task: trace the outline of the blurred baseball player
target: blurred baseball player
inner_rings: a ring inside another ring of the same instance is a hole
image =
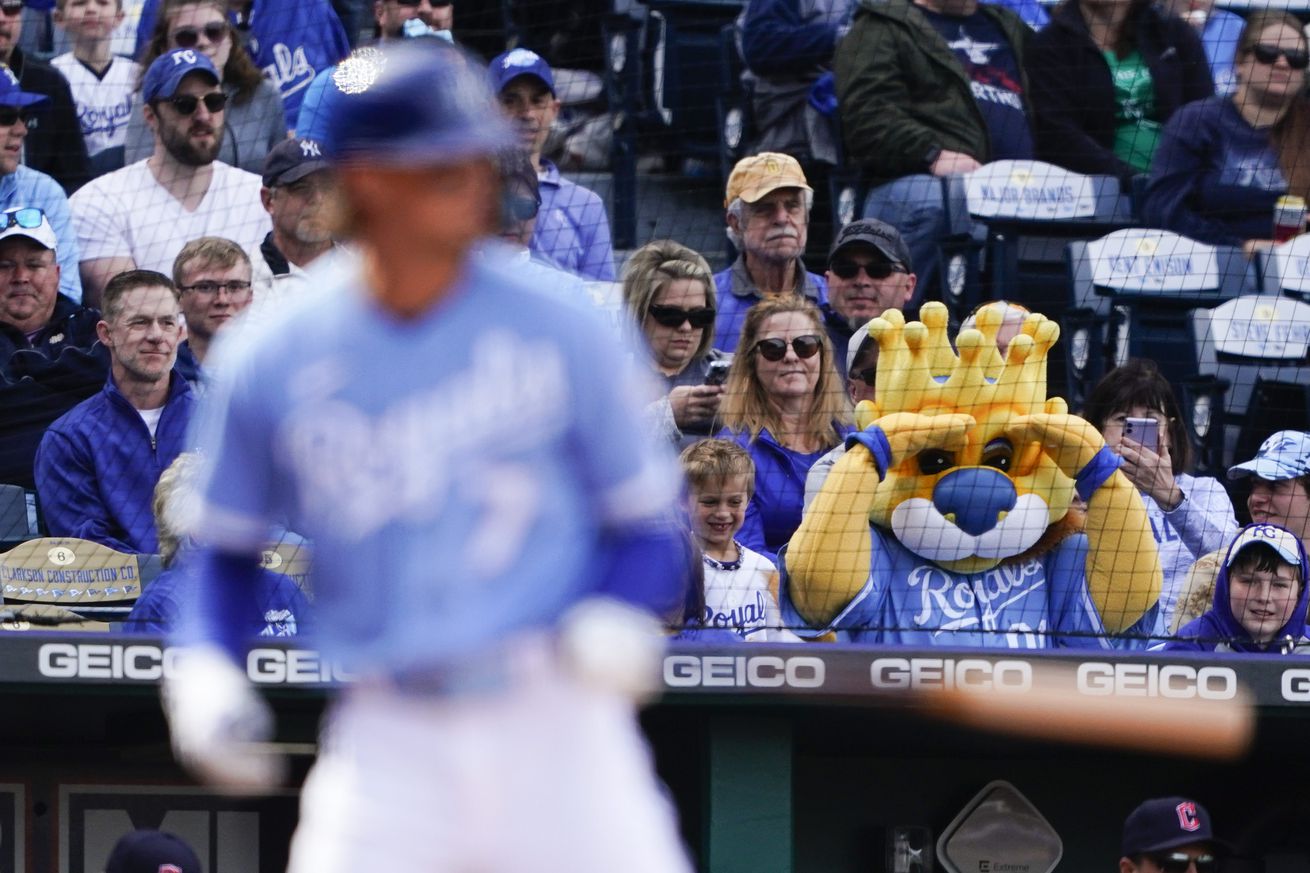
[[[681,602],[678,539],[664,519],[673,498],[671,462],[647,444],[627,383],[625,357],[595,315],[539,292],[512,273],[513,259],[486,239],[498,228],[495,149],[512,141],[479,71],[453,48],[395,45],[344,62],[335,77],[323,150],[336,169],[359,263],[322,279],[321,292],[244,331],[215,351],[217,382],[202,413],[198,440],[211,466],[197,528],[206,537],[199,562],[199,638],[164,691],[178,758],[223,790],[265,789],[277,778],[279,761],[259,751],[270,734],[270,716],[240,667],[237,608],[255,583],[258,553],[271,523],[280,521],[313,540],[320,644],[358,678],[332,707],[318,760],[303,789],[300,826],[292,847],[291,873],[375,870],[452,871],[686,871],[672,811],[656,785],[628,696],[617,693],[658,645],[649,616]]]

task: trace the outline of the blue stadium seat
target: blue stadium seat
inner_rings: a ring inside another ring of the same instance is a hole
[[[738,44],[738,28],[735,23],[726,25],[720,30],[718,84],[715,103],[719,141],[720,187],[725,189],[731,170],[740,159],[746,156],[756,136],[751,96],[742,83],[744,64]]]
[[[1310,300],[1310,234],[1302,234],[1276,247],[1272,251],[1262,254],[1259,260],[1261,268],[1262,286],[1265,292],[1282,294],[1303,300]]]

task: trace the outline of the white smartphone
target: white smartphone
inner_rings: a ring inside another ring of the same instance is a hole
[[[1159,424],[1156,419],[1127,417],[1123,427],[1123,435],[1158,454],[1159,450]]]

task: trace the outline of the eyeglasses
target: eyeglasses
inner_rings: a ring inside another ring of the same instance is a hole
[[[165,99],[181,116],[189,116],[195,113],[202,99],[206,110],[212,114],[224,111],[228,96],[222,92],[212,92],[199,97],[192,95],[180,95]]]
[[[1195,862],[1197,873],[1215,873],[1218,868],[1218,859],[1212,854],[1201,854],[1194,858],[1183,852],[1175,852],[1166,854],[1150,854],[1146,856],[1166,873],[1187,873],[1189,864]]]
[[[44,213],[41,209],[34,207],[27,207],[3,213],[4,226],[0,228],[0,233],[16,226],[25,229],[35,229],[41,226],[45,218]]]
[[[251,290],[251,282],[243,280],[231,280],[224,282],[202,281],[189,285],[179,286],[183,292],[193,292],[201,296],[207,297],[216,295],[220,290],[224,290],[234,297],[242,296]]]
[[[516,221],[525,221],[534,218],[539,214],[540,202],[534,198],[507,194],[502,197],[502,207],[504,215]]]
[[[1310,66],[1310,53],[1304,50],[1282,48],[1276,45],[1262,44],[1256,43],[1251,48],[1251,53],[1260,64],[1271,65],[1276,63],[1280,55],[1285,58],[1289,67],[1296,70],[1304,70]]]
[[[5,16],[12,17],[21,14],[24,4],[23,0],[0,0],[0,10]]]
[[[199,28],[192,26],[183,26],[174,30],[171,36],[173,44],[179,48],[195,48],[199,43],[199,38],[202,33],[210,43],[218,43],[227,35],[229,27],[225,22],[210,22]]]
[[[777,362],[784,358],[789,345],[795,352],[798,358],[807,359],[817,354],[821,346],[821,339],[816,335],[808,334],[795,337],[790,343],[780,338],[770,338],[761,340],[756,343],[755,350],[768,361]]]
[[[849,375],[852,380],[861,382],[871,388],[876,388],[876,374],[877,370],[876,366],[872,366],[863,369],[851,371]]]
[[[907,273],[904,268],[886,261],[878,260],[862,265],[853,261],[843,260],[834,260],[830,266],[831,271],[840,278],[848,280],[855,278],[862,269],[871,280],[878,280],[885,279],[893,273]]]
[[[0,127],[11,127],[16,124],[21,120],[25,124],[29,124],[33,113],[29,110],[22,109],[12,106],[0,106]]]
[[[652,305],[648,312],[651,318],[662,326],[670,328],[678,328],[685,322],[690,322],[692,329],[703,329],[713,324],[715,317],[715,310],[707,307],[685,309],[678,307],[658,305]]]

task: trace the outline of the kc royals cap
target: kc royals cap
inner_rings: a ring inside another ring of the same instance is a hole
[[[283,140],[269,152],[265,159],[262,175],[263,186],[270,188],[293,183],[315,172],[327,169],[329,165],[325,159],[318,143],[312,139],[297,138]]]
[[[34,207],[21,207],[7,210],[0,214],[0,226],[5,227],[0,233],[0,240],[16,237],[28,238],[53,251],[57,249],[57,238],[49,221],[41,209]]]
[[[1200,803],[1180,797],[1167,797],[1147,800],[1131,812],[1124,824],[1122,842],[1122,855],[1130,857],[1145,853],[1170,849],[1194,843],[1207,843],[1227,847],[1213,835],[1209,813]]]
[[[1310,473],[1310,433],[1291,430],[1275,432],[1263,442],[1253,459],[1230,468],[1227,474],[1229,479],[1239,479],[1253,474],[1261,479],[1276,481],[1301,477]]]
[[[23,91],[17,77],[7,65],[0,64],[0,105],[22,108],[48,102],[47,95]]]
[[[359,161],[392,166],[436,166],[496,153],[500,148],[513,146],[517,138],[494,99],[481,66],[460,49],[439,40],[408,40],[359,49],[338,65],[325,92],[321,111],[324,117],[319,144],[325,158],[332,163]]]
[[[1244,526],[1230,546],[1223,566],[1230,568],[1241,552],[1254,545],[1263,544],[1273,549],[1285,562],[1299,568],[1303,567],[1305,559],[1300,541],[1294,534],[1281,526],[1265,523]]]
[[[221,83],[221,78],[212,62],[204,53],[194,49],[175,49],[158,57],[149,67],[144,77],[142,87],[143,99],[147,103],[160,99],[167,99],[173,97],[184,78],[193,73],[202,73],[208,75],[215,85]]]
[[[175,835],[154,830],[137,830],[125,834],[115,845],[104,868],[104,873],[201,873],[201,865],[195,853],[188,844]]]
[[[542,81],[551,92],[552,96],[556,96],[556,88],[551,68],[542,57],[529,49],[517,48],[493,58],[489,66],[491,87],[497,95],[513,80],[524,75],[530,75]]]
[[[734,167],[727,182],[724,204],[725,208],[738,198],[747,203],[754,203],[776,189],[792,187],[812,191],[801,167],[794,157],[780,153],[765,152],[739,160]]]
[[[892,263],[902,267],[908,272],[912,270],[910,252],[899,231],[893,226],[877,219],[861,219],[847,224],[836,236],[831,246],[828,259],[830,264],[843,247],[855,244],[863,244],[873,247]]]

